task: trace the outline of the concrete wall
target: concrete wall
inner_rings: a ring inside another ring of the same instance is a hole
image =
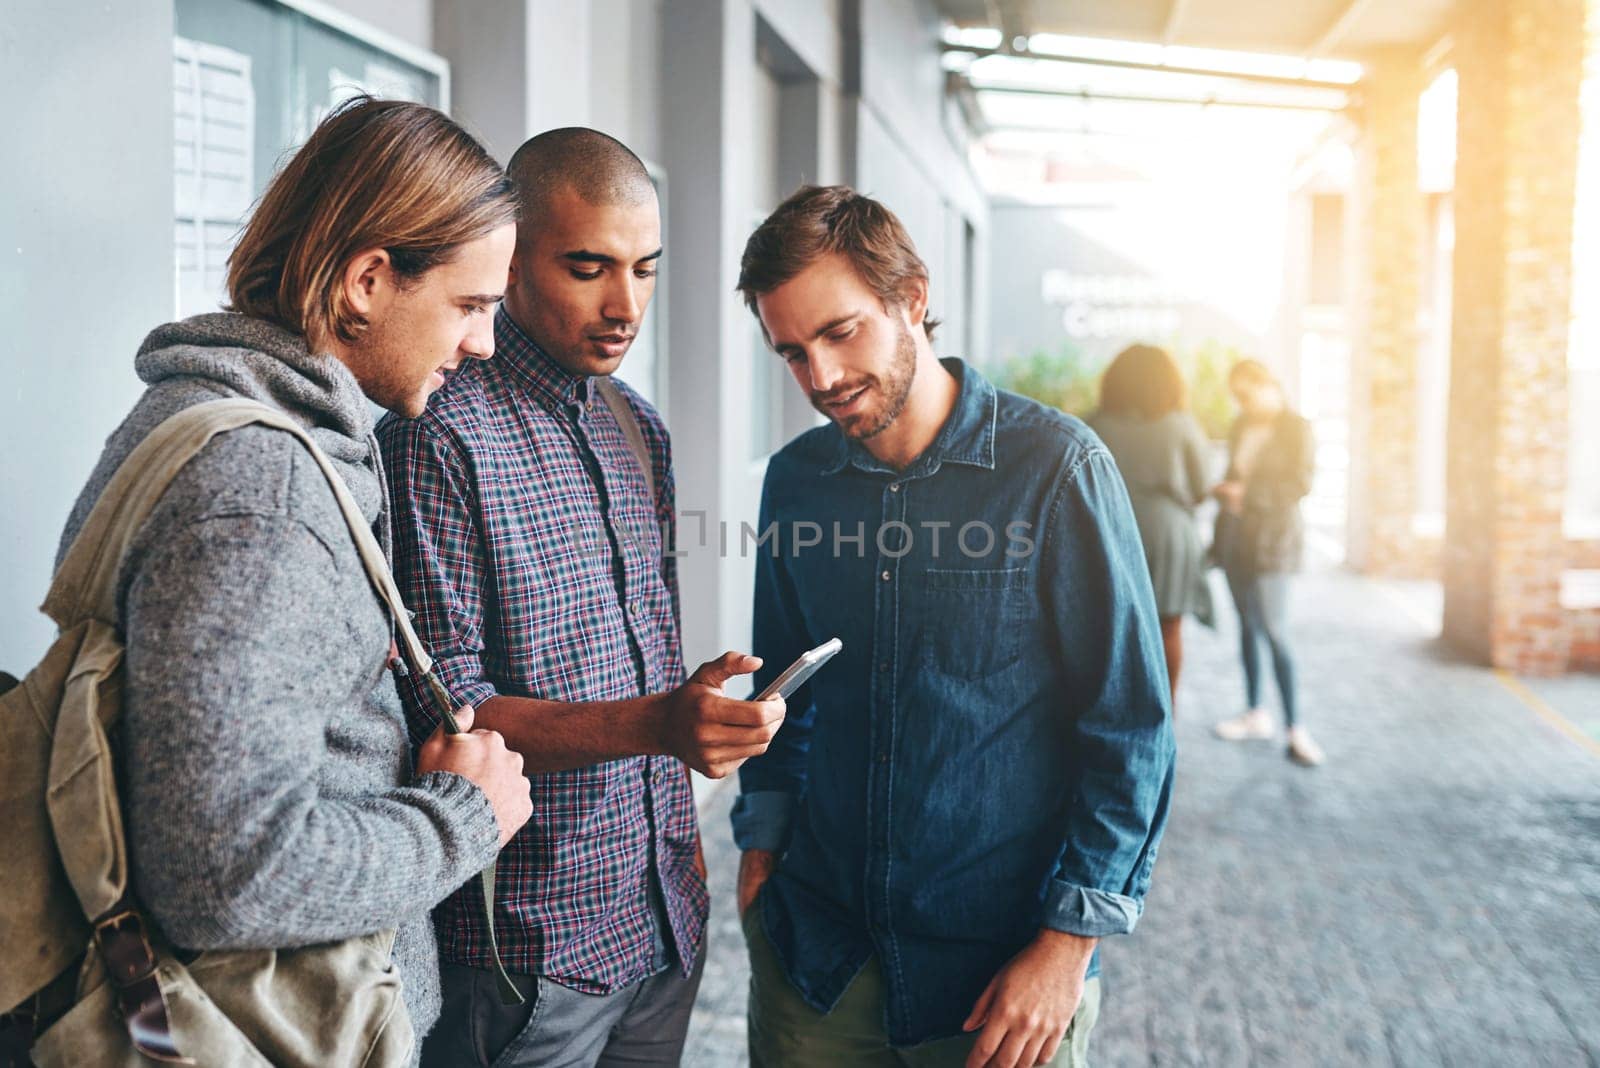
[[[451,62],[451,113],[480,139],[497,159],[504,163],[528,135],[527,104],[527,11],[523,3],[468,4],[465,0],[438,0],[433,9],[433,48]]]
[[[529,135],[567,125],[588,125],[617,137],[650,163],[661,162],[660,83],[662,0],[522,0],[487,5],[469,0],[437,0],[432,5],[432,47],[452,63],[452,114],[484,139],[497,158],[505,161]]]
[[[1562,563],[1567,553],[1562,524],[1567,468],[1567,352],[1572,300],[1572,260],[1586,4],[1581,0],[1496,0],[1472,11],[1458,26],[1455,57],[1459,80],[1456,227],[1444,576],[1445,637],[1465,652],[1494,666],[1525,673],[1556,674],[1568,669],[1576,622],[1561,604]]]
[[[592,28],[590,42],[593,57],[589,73],[590,125],[616,137],[649,162],[660,164],[662,157],[663,132],[661,125],[660,89],[662,0],[591,0]]]
[[[113,5],[85,0],[58,0],[47,5],[7,0],[0,4],[0,99],[8,101],[4,143],[8,165],[0,169],[0,317],[8,326],[0,340],[0,515],[0,668],[19,674],[41,655],[55,629],[35,607],[43,600],[63,523],[104,442],[141,391],[132,367],[136,347],[151,328],[171,317],[174,301],[173,220],[172,13],[170,0],[131,0]]]
[[[905,223],[932,274],[930,308],[946,325],[935,347],[941,354],[966,355],[981,361],[988,356],[988,338],[982,311],[969,324],[964,306],[965,295],[987,292],[988,207],[986,198],[968,164],[961,132],[950,124],[943,91],[944,73],[938,62],[940,18],[932,5],[921,0],[861,0],[859,7],[859,99],[855,117],[855,185],[889,205]],[[974,249],[969,259],[963,251],[963,222],[974,226]],[[967,265],[979,276],[963,277]]]
[[[1362,285],[1356,307],[1365,311],[1353,374],[1352,436],[1362,447],[1353,449],[1348,560],[1364,573],[1400,577],[1431,577],[1438,572],[1435,554],[1424,553],[1414,533],[1414,517],[1418,511],[1418,388],[1426,214],[1418,177],[1418,106],[1424,82],[1422,57],[1404,50],[1373,56],[1368,65],[1359,188]]]
[[[748,602],[740,604],[740,568],[718,554],[718,523],[738,514],[749,491],[749,419],[750,375],[748,327],[733,296],[741,236],[748,228],[755,174],[747,152],[753,120],[755,14],[740,0],[687,0],[674,6],[673,17],[663,23],[663,120],[670,133],[662,155],[668,172],[671,245],[664,267],[673,295],[668,342],[672,365],[668,407],[694,418],[674,420],[679,512],[699,512],[705,519],[680,522],[681,570],[686,657],[691,666],[727,648],[748,645]]]
[[[432,51],[434,47],[434,0],[326,0],[327,5],[332,6],[412,45]],[[481,5],[486,9],[499,5]]]
[[[434,49],[434,0],[326,0],[329,5],[382,30],[411,45],[430,50]],[[486,9],[495,5],[483,5]]]

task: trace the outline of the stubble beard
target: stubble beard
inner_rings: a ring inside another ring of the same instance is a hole
[[[876,390],[883,398],[884,403],[877,414],[865,413],[858,419],[871,419],[859,429],[836,423],[847,438],[858,441],[865,441],[887,430],[902,413],[908,402],[916,371],[916,347],[908,328],[902,322],[898,327],[894,357],[885,375],[868,382],[867,388]],[[828,412],[822,404],[814,400],[813,405],[827,417]]]

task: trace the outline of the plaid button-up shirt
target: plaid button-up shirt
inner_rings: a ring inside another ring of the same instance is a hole
[[[544,355],[501,309],[495,318],[496,357],[464,364],[415,421],[386,418],[378,429],[396,512],[395,575],[445,683],[457,700],[477,706],[499,694],[571,702],[625,699],[674,688],[684,681],[674,560],[665,554],[662,535],[674,512],[674,491],[667,431],[653,407],[622,385],[654,462],[655,500],[616,418],[585,377],[572,375]],[[696,870],[697,816],[686,767],[673,757],[634,757],[532,778],[533,816],[501,853],[496,890],[496,936],[508,970],[544,976],[584,992],[609,993],[653,973],[658,932],[687,976],[701,943],[709,903],[704,880]],[[471,880],[435,912],[442,958],[458,964],[490,965],[479,881]],[[399,685],[416,745],[432,733],[438,721],[427,695],[412,677]],[[671,931],[658,931],[652,882],[658,886]]]

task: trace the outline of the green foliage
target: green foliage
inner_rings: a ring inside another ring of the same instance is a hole
[[[1032,398],[1048,406],[1084,418],[1096,408],[1099,378],[1104,369],[1104,361],[1089,361],[1073,343],[1063,342],[1054,353],[1038,348],[1028,355],[1011,358],[994,370],[993,380],[997,386]]]
[[[1098,403],[1099,380],[1111,356],[1093,360],[1070,342],[1062,342],[1054,352],[1039,348],[1026,355],[1014,357],[992,369],[991,377],[997,386],[1032,398],[1052,407],[1083,418],[1093,413]],[[1208,338],[1191,348],[1171,347],[1172,353],[1189,386],[1191,411],[1208,437],[1218,440],[1225,438],[1234,413],[1226,382],[1229,369],[1246,355],[1236,347]]]
[[[1214,440],[1225,439],[1236,412],[1227,388],[1227,376],[1234,365],[1247,355],[1232,345],[1225,345],[1214,339],[1206,339],[1192,349],[1175,353],[1175,358],[1189,386],[1191,411],[1208,437]]]

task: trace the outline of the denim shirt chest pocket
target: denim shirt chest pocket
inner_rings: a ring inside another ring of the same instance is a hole
[[[922,660],[934,672],[955,678],[976,679],[992,675],[1015,664],[1022,656],[1028,592],[1027,570],[1023,568],[981,569],[928,569],[923,573]]]

